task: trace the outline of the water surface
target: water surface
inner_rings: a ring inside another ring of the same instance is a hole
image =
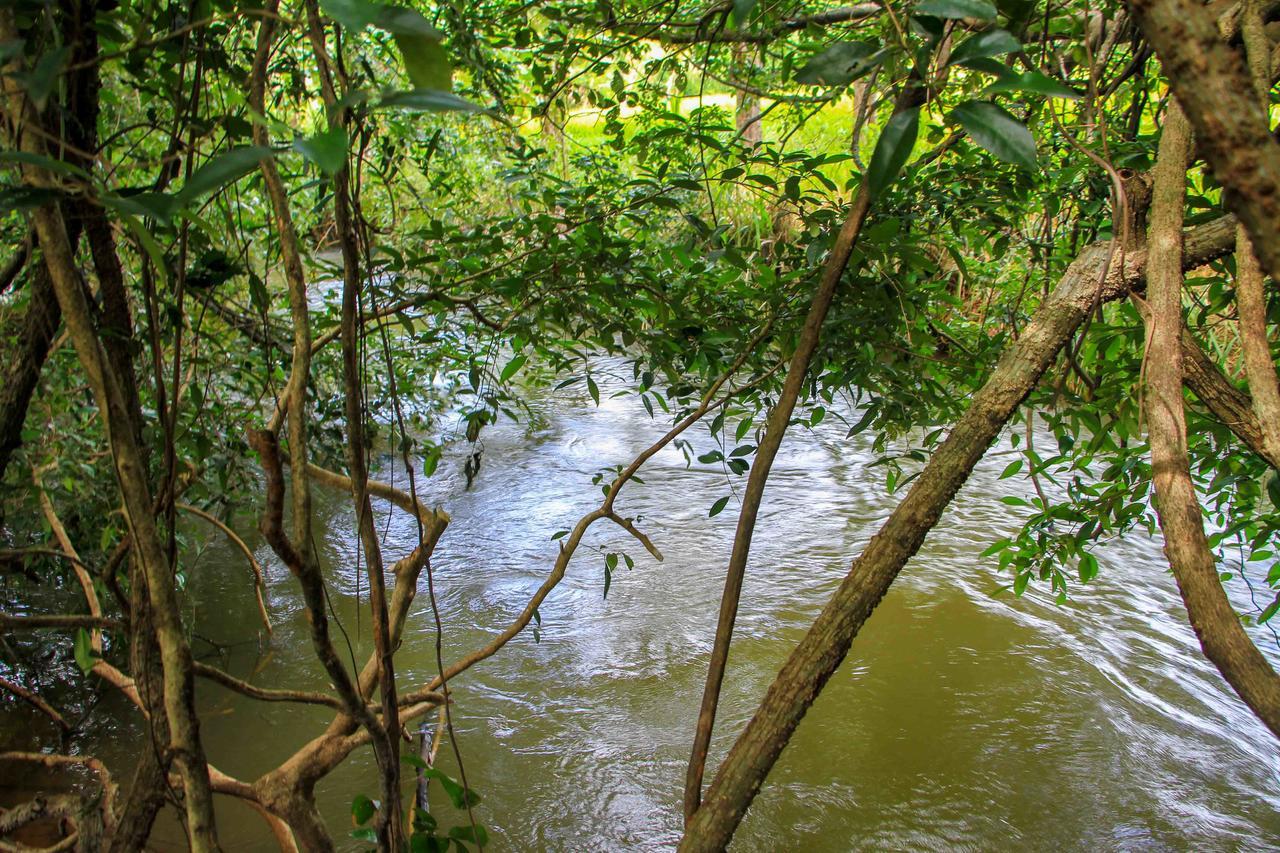
[[[997,480],[1009,458],[986,459],[866,626],[778,764],[734,840],[736,850],[1263,850],[1280,844],[1280,758],[1274,741],[1201,656],[1156,542],[1137,536],[1101,552],[1102,575],[1061,607],[1034,590],[1021,599],[990,594],[1007,581],[981,550],[1019,524],[997,495],[1027,493],[1023,480]],[[652,461],[618,501],[667,557],[659,564],[622,531],[599,522],[584,542],[563,583],[541,608],[540,643],[528,632],[454,683],[456,731],[469,782],[485,798],[476,811],[500,851],[667,849],[680,838],[680,791],[736,516],[736,495],[722,514],[708,519],[710,504],[746,483],[668,449]],[[550,569],[558,546],[550,537],[599,503],[590,477],[603,466],[625,463],[664,431],[632,397],[608,398],[598,407],[570,390],[538,397],[539,426],[505,423],[483,432],[484,466],[472,489],[464,490],[460,459],[447,457],[425,488],[454,517],[433,562],[449,661],[511,622]],[[845,427],[832,417],[814,432],[792,431],[774,468],[755,539],[712,759],[718,761],[795,643],[898,498],[887,495],[866,436],[845,439]],[[222,665],[264,686],[323,688],[326,680],[311,651],[298,588],[256,535],[248,515],[236,520],[268,570],[275,639],[259,648],[247,569],[240,555],[217,538],[206,542],[191,583],[192,616],[200,634],[228,647]],[[311,708],[254,702],[202,684],[203,734],[211,760],[228,773],[250,779],[279,762],[324,726],[330,714]],[[369,646],[367,616],[358,617],[356,555],[347,499],[318,489],[316,525],[337,611],[362,662]],[[363,750],[322,783],[317,796],[336,836],[346,835],[352,795],[377,792],[371,754]],[[396,664],[403,688],[435,673],[435,636],[423,581]],[[95,715],[100,754],[125,764],[139,744],[122,701],[109,698]],[[257,817],[242,805],[222,800],[221,834],[230,850],[272,850]],[[381,517],[391,557],[404,553],[417,537],[412,521],[400,513]],[[635,559],[634,571],[620,565],[604,599],[604,552],[625,551]],[[457,817],[437,790],[433,806],[447,826]],[[456,762],[446,747],[440,766],[456,777]],[[705,430],[691,436],[701,451],[713,446]]]

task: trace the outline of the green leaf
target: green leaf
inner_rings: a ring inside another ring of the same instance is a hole
[[[474,827],[470,825],[453,827],[448,832],[449,837],[473,843],[481,847],[486,847],[489,843],[489,838],[486,831],[483,826],[477,824]]]
[[[948,59],[949,65],[960,64],[973,59],[987,58],[1021,51],[1021,44],[1013,35],[1002,29],[992,29],[972,36],[957,46]]]
[[[475,792],[469,789],[464,789],[463,786],[438,769],[432,768],[423,771],[424,777],[437,780],[446,792],[455,808],[462,809],[468,805],[475,806],[481,802],[480,796]]]
[[[0,212],[23,211],[34,209],[58,201],[63,194],[58,191],[50,188],[26,186],[7,186],[0,188]]]
[[[1010,72],[1002,75],[985,89],[988,93],[1011,92],[1027,92],[1053,98],[1077,100],[1081,98],[1081,94],[1050,77],[1035,71],[1030,71],[1021,74]]]
[[[995,21],[997,14],[997,8],[986,0],[925,0],[916,6],[913,14],[930,16],[946,19],[975,19],[985,21]]]
[[[606,600],[611,586],[612,578],[612,570],[606,563],[604,578],[604,583],[603,598]]]
[[[1011,68],[998,60],[990,57],[977,57],[958,63],[968,68],[997,77],[1007,76],[1016,74]]]
[[[450,92],[432,89],[415,89],[416,90],[390,92],[384,95],[376,105],[379,108],[403,109],[410,111],[439,111],[482,112],[483,108]]]
[[[23,86],[37,110],[43,110],[60,74],[70,55],[70,47],[63,46],[41,56],[29,71],[12,74],[14,78]]]
[[[374,25],[397,36],[419,36],[432,38],[438,42],[443,39],[443,34],[429,23],[425,17],[416,9],[398,6],[381,6],[374,21]]]
[[[1037,154],[1035,140],[1025,125],[1001,107],[993,103],[984,101],[967,101],[957,106],[950,115],[951,120],[959,123],[974,140],[998,159],[1029,169],[1037,168]]]
[[[756,8],[758,4],[758,0],[733,0],[732,14],[736,26],[741,27],[750,19],[752,13]]]
[[[341,127],[335,127],[311,137],[300,137],[295,139],[292,148],[316,165],[324,174],[331,176],[338,172],[345,164],[349,141],[347,131]]]
[[[165,225],[170,223],[180,207],[180,202],[175,196],[153,192],[142,192],[126,195],[106,195],[101,198],[103,205],[114,210],[118,213],[135,217],[151,218]]]
[[[438,36],[395,33],[394,40],[401,53],[409,79],[417,90],[435,90],[448,93],[452,84],[452,66]]]
[[[1021,470],[1023,463],[1023,459],[1019,458],[1008,464],[997,479],[1006,479],[1016,474]]]
[[[993,556],[998,553],[1009,547],[1011,543],[1010,539],[1006,537],[994,542],[983,551],[980,555],[982,557],[988,557]]]
[[[375,830],[371,828],[359,828],[350,832],[351,839],[362,841],[366,843],[377,844],[377,836]]]
[[[527,356],[523,355],[517,355],[507,363],[501,372],[500,377],[500,381],[505,383],[511,379],[521,368],[527,362]]]
[[[75,633],[73,647],[74,657],[83,674],[88,675],[100,658],[94,652],[89,632],[83,628],[78,628]]]
[[[380,17],[384,12],[384,5],[363,0],[320,0],[321,9],[328,15],[353,34],[360,32]]]
[[[359,794],[352,800],[351,812],[353,823],[357,826],[361,826],[369,821],[377,811],[378,805],[367,796],[363,794]]]
[[[868,190],[872,199],[877,198],[898,176],[914,148],[919,128],[919,107],[913,107],[897,113],[887,122],[878,140],[867,171]]]
[[[884,51],[877,51],[876,46],[867,42],[837,42],[812,58],[796,72],[794,79],[798,83],[814,85],[845,85],[868,73],[885,55]]]
[[[1280,596],[1277,596],[1262,612],[1259,616],[1257,621],[1261,624],[1269,621],[1280,608]]]
[[[269,148],[258,146],[248,146],[229,150],[211,159],[194,172],[177,194],[177,198],[184,204],[192,202],[200,197],[219,190],[257,168],[261,161],[273,155]]]
[[[588,375],[586,378],[586,382],[589,393],[597,407],[600,403],[600,395],[598,387],[596,383],[592,377]]]
[[[55,173],[89,179],[88,173],[81,168],[71,163],[46,156],[23,151],[0,151],[0,163],[12,162],[36,166]]]
[[[711,507],[708,514],[709,517],[713,517],[719,514],[726,506],[731,496],[726,495],[715,502]]]
[[[1099,570],[1098,561],[1094,555],[1087,553],[1081,557],[1079,564],[1079,576],[1082,583],[1087,583],[1097,576]]]

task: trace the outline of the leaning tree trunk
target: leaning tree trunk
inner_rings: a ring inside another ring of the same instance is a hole
[[[756,712],[727,755],[680,844],[680,851],[713,851],[725,848],[764,780],[811,704],[848,652],[853,639],[973,469],[1073,333],[1097,303],[1119,297],[1140,283],[1146,256],[1140,251],[1129,252],[1123,266],[1108,264],[1108,245],[1093,245],[1081,253],[1026,326],[1016,344],[1004,354],[992,374],[943,444],[937,449],[907,495],[851,567],[849,573],[782,668]],[[1193,266],[1225,253],[1231,242],[1223,240],[1223,223],[1214,223],[1187,234],[1186,263]]]

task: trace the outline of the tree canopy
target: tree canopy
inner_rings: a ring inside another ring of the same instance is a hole
[[[593,523],[615,524],[658,559],[662,548],[615,501],[652,455],[670,444],[742,485],[705,510],[740,512],[684,795],[684,850],[722,850],[794,730],[867,618],[991,444],[1008,432],[1017,450],[1002,476],[1031,478],[1037,498],[1003,498],[1028,516],[1016,535],[992,541],[985,555],[1013,596],[1041,584],[1062,601],[1107,568],[1094,553],[1109,539],[1158,530],[1204,652],[1269,728],[1280,735],[1280,680],[1252,640],[1279,609],[1280,397],[1273,342],[1280,257],[1280,146],[1274,130],[1280,6],[1267,0],[1039,4],[1025,0],[911,0],[838,5],[794,0],[469,2],[10,0],[0,5],[5,144],[0,154],[0,352],[0,527],[6,657],[0,688],[51,720],[49,751],[0,756],[0,760],[95,770],[97,792],[41,805],[72,820],[82,848],[138,849],[176,785],[192,849],[218,850],[214,795],[251,803],[282,849],[332,849],[335,830],[315,808],[314,786],[357,748],[373,747],[382,788],[355,801],[358,830],[382,849],[482,848],[488,839],[467,784],[429,768],[467,819],[447,832],[401,799],[401,729],[467,698],[448,682],[531,630]],[[508,629],[419,685],[396,680],[394,656],[416,595],[425,594],[442,631],[429,557],[448,527],[450,507],[427,507],[418,490],[446,464],[484,478],[484,431],[499,421],[537,418],[521,389],[576,386],[601,404],[600,356],[630,365],[627,389],[654,420],[654,445],[636,458],[599,460],[600,504],[548,548],[547,579]],[[848,435],[873,434],[884,488],[902,499],[794,652],[721,765],[705,764],[750,547],[773,458],[789,434],[847,414]],[[193,658],[183,606],[186,541],[178,518],[196,519],[248,549],[235,527],[248,513],[304,595],[314,653],[334,689],[318,694],[246,683]],[[277,768],[251,781],[225,775],[200,741],[197,680],[263,699],[331,706],[333,723]],[[312,489],[351,495],[377,650],[359,671],[336,649],[314,544]],[[126,782],[77,750],[67,709],[97,690],[122,690],[165,749],[142,754]],[[1226,552],[1273,564],[1253,613],[1237,614],[1224,593]],[[375,498],[414,519],[418,547],[390,554],[372,512]],[[22,676],[52,654],[72,684],[43,697]],[[31,808],[0,817],[0,835],[41,814]],[[696,455],[688,436],[704,429],[719,449]],[[605,595],[620,556],[605,557]]]

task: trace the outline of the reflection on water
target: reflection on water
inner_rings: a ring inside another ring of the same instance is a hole
[[[1276,744],[1201,657],[1156,543],[1139,537],[1104,551],[1100,578],[1060,608],[1032,591],[1022,599],[989,596],[1003,581],[980,551],[1018,522],[994,496],[1024,489],[1020,481],[996,481],[1007,459],[985,462],[873,617],[787,750],[736,837],[734,849],[1210,850],[1263,849],[1280,842]],[[561,585],[541,609],[541,643],[527,633],[455,683],[455,720],[468,777],[485,798],[476,815],[490,828],[495,850],[606,850],[670,848],[679,837],[680,789],[734,524],[736,500],[713,520],[707,508],[745,481],[694,466],[672,449],[656,457],[618,502],[666,554],[659,565],[622,532],[599,524],[589,535]],[[596,469],[627,461],[663,431],[632,398],[609,399],[599,409],[567,392],[537,401],[547,421],[534,435],[510,422],[485,431],[484,467],[472,490],[463,492],[460,467],[446,461],[427,487],[454,519],[433,560],[449,660],[458,657],[512,620],[550,568],[558,545],[549,536],[573,523],[600,499],[590,480]],[[749,569],[712,760],[720,758],[787,654],[897,498],[884,496],[881,469],[869,469],[868,437],[847,440],[835,422],[790,436],[771,478]],[[324,677],[310,650],[297,587],[260,542],[256,550],[268,569],[275,638],[260,657],[247,569],[236,551],[213,539],[202,554],[191,588],[197,632],[230,647],[227,667],[266,686],[323,687]],[[248,779],[276,764],[326,725],[324,710],[251,702],[205,683],[200,693],[208,755],[222,770]],[[369,647],[367,616],[358,623],[351,515],[342,496],[317,494],[317,523],[337,611],[361,661]],[[364,751],[321,784],[320,804],[336,835],[346,833],[351,796],[377,791],[371,755]],[[424,593],[416,603],[396,667],[406,687],[434,673],[434,632]],[[220,803],[228,849],[272,849],[256,817],[237,803]],[[136,733],[104,721],[99,752],[122,763],[136,750]],[[382,517],[392,554],[404,553],[417,534],[407,517]],[[606,601],[603,552],[630,552],[636,569],[617,569]],[[130,719],[121,702],[97,719]],[[454,757],[442,749],[442,768],[456,776]],[[448,822],[451,809],[442,800],[432,805]]]

